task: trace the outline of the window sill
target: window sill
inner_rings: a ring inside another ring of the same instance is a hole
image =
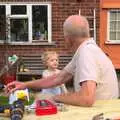
[[[25,46],[29,45],[27,46],[31,45],[32,47],[32,45],[43,46],[56,46],[56,43],[54,42],[50,42],[52,43],[45,42],[33,43],[29,43],[25,42],[27,43],[24,42],[22,43],[6,43],[9,45],[19,45],[24,46],[25,44]],[[5,43],[0,43],[0,45],[5,45]]]
[[[120,41],[106,41],[105,44],[112,45],[120,45]]]

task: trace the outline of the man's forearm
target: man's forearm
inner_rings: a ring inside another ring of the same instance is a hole
[[[36,80],[28,82],[25,82],[26,89],[27,88],[42,88],[40,89],[44,88],[47,88],[55,86],[60,83],[57,83],[55,79],[56,79],[57,75],[53,75],[55,76],[46,77],[48,78],[43,78]]]
[[[63,70],[63,71],[58,74],[56,74],[52,76],[44,78],[37,80],[32,81],[30,82],[26,82],[25,85],[27,88],[42,88],[40,89],[44,88],[48,88],[53,87],[58,85],[62,85],[61,84],[66,82],[73,77],[72,76],[72,75],[68,74],[70,73],[65,73],[67,72]]]
[[[53,98],[55,101],[62,102],[66,104],[80,106],[88,107],[93,106],[91,105],[95,102],[94,101],[91,97],[92,96],[86,95],[81,95],[81,93],[79,92],[73,92],[75,93],[70,93],[53,96],[55,97]]]

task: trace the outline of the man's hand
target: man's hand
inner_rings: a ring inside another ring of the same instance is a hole
[[[25,89],[26,87],[25,83],[16,81],[14,82],[12,82],[8,84],[5,88],[5,92],[7,93],[11,93],[19,89]]]

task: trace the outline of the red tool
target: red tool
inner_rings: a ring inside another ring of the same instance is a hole
[[[56,114],[57,112],[57,108],[54,104],[47,100],[39,100],[37,101],[36,102],[36,110],[35,111],[36,115],[40,116],[41,115],[47,115]]]

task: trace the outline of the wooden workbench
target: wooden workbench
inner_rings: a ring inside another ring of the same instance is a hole
[[[93,116],[100,113],[104,113],[104,119],[102,120],[105,120],[105,118],[114,118],[119,117],[120,119],[120,100],[103,100],[99,101],[95,101],[97,102],[92,106],[94,107],[80,107],[70,106],[66,106],[68,110],[63,112],[60,112],[60,111],[56,114],[55,115],[43,116],[37,116],[33,113],[28,113],[30,114],[25,113],[24,116],[23,120],[92,120]],[[9,120],[9,119],[4,117],[3,119],[1,116],[0,120]]]

